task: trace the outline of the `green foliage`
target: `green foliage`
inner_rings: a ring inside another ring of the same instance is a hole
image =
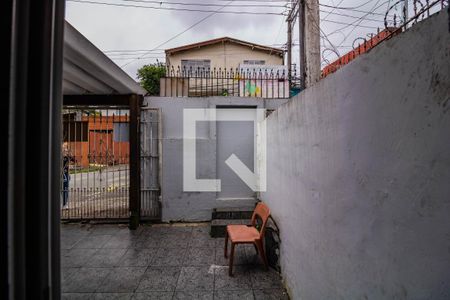
[[[165,66],[159,63],[155,63],[157,64],[152,64],[146,65],[140,68],[137,73],[141,86],[148,91],[149,95],[156,96],[160,95],[160,78],[165,76]]]

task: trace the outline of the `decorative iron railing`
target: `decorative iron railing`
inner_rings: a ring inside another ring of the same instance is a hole
[[[201,68],[193,69],[167,67],[166,74],[160,81],[160,96],[165,97],[200,97],[223,96],[270,98],[289,98],[291,93],[291,87],[298,81],[295,76],[289,76],[288,72],[282,66],[277,70],[262,67],[259,69],[212,69]]]

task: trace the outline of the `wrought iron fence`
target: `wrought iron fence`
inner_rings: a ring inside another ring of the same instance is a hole
[[[160,218],[161,207],[160,202],[160,175],[161,171],[160,167],[161,147],[161,132],[160,111],[157,109],[147,108],[143,108],[141,114],[140,126],[141,136],[141,155],[141,219],[147,220],[158,219]]]
[[[283,69],[275,70],[265,69],[262,65],[260,69],[214,69],[200,68],[194,69],[167,67],[165,76],[160,80],[160,96],[165,97],[200,97],[223,96],[270,98],[290,98],[291,86],[298,81],[295,76],[289,76],[287,70]]]
[[[129,176],[129,115],[128,110],[105,109],[100,108],[70,109],[65,108],[63,112],[62,168],[61,173],[62,182],[61,191],[61,219],[66,220],[101,219],[123,219],[129,217],[129,189],[130,185]]]

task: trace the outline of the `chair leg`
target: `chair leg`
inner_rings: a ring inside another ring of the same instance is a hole
[[[258,251],[262,259],[266,270],[268,269],[268,264],[266,255],[264,249],[262,240],[257,240],[256,243],[255,243],[258,249]]]
[[[227,252],[228,242],[228,232],[226,232],[225,239],[224,253],[224,257],[227,258],[228,258]]]
[[[231,243],[231,248],[229,262],[229,276],[232,276],[232,272],[234,256],[235,249],[235,245],[232,241]]]

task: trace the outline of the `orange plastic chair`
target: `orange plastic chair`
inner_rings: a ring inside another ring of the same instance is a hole
[[[266,224],[268,219],[270,215],[270,210],[263,202],[259,202],[256,207],[253,213],[250,226],[244,225],[227,225],[226,235],[225,240],[225,245],[224,252],[225,258],[228,258],[227,248],[229,239],[231,242],[231,251],[229,259],[229,276],[232,276],[233,260],[234,259],[235,245],[240,244],[253,244],[257,252],[261,257],[266,269],[268,268],[268,264],[263,245],[263,241]],[[259,217],[262,223],[259,232],[256,226],[257,217]]]

